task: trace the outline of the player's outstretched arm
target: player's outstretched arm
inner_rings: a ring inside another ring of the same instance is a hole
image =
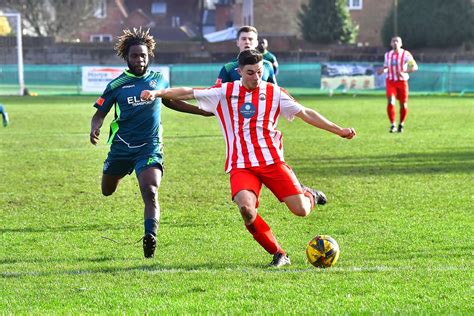
[[[189,100],[194,98],[193,88],[183,87],[179,87],[175,88],[169,88],[157,90],[142,90],[140,97],[143,100],[153,100],[157,98],[171,99],[176,100]]]
[[[100,129],[103,123],[104,119],[106,115],[103,111],[97,110],[95,114],[93,116],[91,120],[91,121],[90,142],[94,145],[95,145],[99,142]]]
[[[307,123],[324,130],[328,131],[337,135],[344,138],[351,139],[356,136],[356,132],[354,128],[341,128],[336,124],[330,121],[323,116],[317,112],[309,108],[303,107],[302,111],[301,111],[295,115],[300,118]]]
[[[178,100],[162,99],[162,103],[167,107],[176,111],[193,114],[205,116],[214,116],[214,114],[209,112],[204,111],[193,105],[184,101]]]

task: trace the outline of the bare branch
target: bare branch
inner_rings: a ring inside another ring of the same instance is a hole
[[[25,29],[37,36],[51,36],[61,40],[69,41],[83,23],[95,15],[94,14],[101,0],[41,0],[2,0],[4,9],[6,8],[17,11],[21,13]]]

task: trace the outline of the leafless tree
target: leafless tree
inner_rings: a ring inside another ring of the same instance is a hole
[[[76,33],[85,22],[98,13],[100,9],[100,5],[104,0],[2,0],[0,3],[4,9],[18,11],[22,17],[24,28],[34,35],[39,36],[47,36],[54,37],[59,40],[66,41],[72,40],[71,36]]]

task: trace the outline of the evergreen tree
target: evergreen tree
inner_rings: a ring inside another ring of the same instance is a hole
[[[394,16],[393,7],[390,14],[385,21],[382,31],[382,38],[384,43],[388,44],[394,35],[398,35],[403,39],[404,46],[412,48],[425,47],[453,47],[461,45],[465,41],[473,40],[474,36],[474,12],[472,0],[399,0],[397,18],[398,34],[394,34]]]
[[[303,4],[301,10],[298,15],[299,21],[299,26],[305,40],[310,42],[326,44],[335,43],[353,43],[358,33],[358,27],[352,23],[346,0],[310,0],[308,5]]]

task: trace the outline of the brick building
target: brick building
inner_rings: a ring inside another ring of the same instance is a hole
[[[95,19],[90,23],[91,27],[78,34],[78,38],[83,42],[98,41],[111,41],[125,27],[147,26],[151,28],[153,34],[162,40],[187,40],[192,37],[199,36],[202,20],[201,14],[212,12],[214,17],[215,30],[222,30],[231,26],[254,25],[264,36],[279,37],[302,37],[298,24],[298,15],[303,4],[308,4],[309,0],[216,0],[212,1],[190,0],[102,0]],[[351,16],[354,22],[359,25],[359,34],[356,41],[363,46],[385,46],[381,39],[381,28],[392,7],[394,0],[347,0]],[[212,10],[205,10],[209,3]]]
[[[108,42],[112,41],[114,37],[121,34],[124,28],[138,27],[141,26],[149,28],[152,34],[161,40],[187,40],[195,36],[199,32],[200,24],[201,0],[181,0],[177,1],[169,0],[101,0],[95,13],[95,17],[90,20],[81,31],[77,33],[77,38],[82,42]]]
[[[353,22],[359,25],[359,33],[356,42],[366,46],[388,46],[390,43],[382,43],[381,31],[384,23],[392,8],[393,4],[393,0],[356,0],[358,1],[351,0],[349,6],[350,11]],[[355,1],[358,5],[354,5]]]
[[[301,37],[301,33],[298,25],[298,12],[300,12],[302,4],[308,4],[309,0],[294,0],[290,1],[284,0],[218,0],[216,7],[216,21],[220,22],[215,24],[217,30],[223,29],[232,24],[237,27],[247,24],[254,25],[258,29],[260,33],[266,36],[292,36]],[[393,4],[393,0],[347,0],[347,2],[353,22],[359,25],[359,34],[356,42],[364,46],[384,46],[380,34],[383,24],[391,9]]]

